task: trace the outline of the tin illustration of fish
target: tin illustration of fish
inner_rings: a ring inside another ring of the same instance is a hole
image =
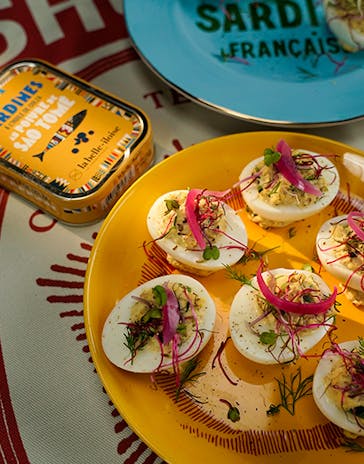
[[[57,130],[49,141],[45,149],[41,152],[32,156],[35,158],[39,158],[42,162],[45,154],[64,140],[75,131],[82,122],[87,114],[87,110],[83,110],[78,113],[74,115],[70,118]]]

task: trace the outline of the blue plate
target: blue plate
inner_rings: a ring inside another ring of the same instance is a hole
[[[364,51],[351,54],[343,51],[327,27],[320,0],[235,0],[124,0],[124,15],[131,39],[142,58],[164,81],[191,99],[212,109],[246,120],[262,123],[302,127],[335,125],[364,117]]]

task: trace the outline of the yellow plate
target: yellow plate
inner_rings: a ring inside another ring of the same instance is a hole
[[[147,257],[141,244],[150,239],[146,226],[146,215],[151,205],[158,196],[170,190],[188,188],[226,189],[237,181],[239,173],[247,162],[261,155],[266,147],[273,147],[283,137],[291,147],[307,149],[325,154],[335,154],[339,156],[336,162],[341,176],[341,195],[321,214],[298,223],[292,229],[288,226],[280,230],[265,231],[247,219],[245,211],[240,211],[248,232],[250,244],[260,251],[279,246],[267,255],[270,267],[284,267],[301,268],[303,264],[310,263],[332,288],[338,282],[321,269],[315,258],[315,236],[320,224],[330,216],[346,212],[352,208],[350,201],[363,190],[363,185],[342,166],[341,155],[347,151],[364,154],[355,149],[328,139],[297,133],[269,131],[237,134],[207,141],[190,147],[158,164],[136,181],[117,203],[104,222],[93,247],[88,266],[85,284],[84,316],[90,350],[95,367],[108,394],[122,416],[136,433],[160,456],[170,463],[202,462],[217,463],[260,463],[269,458],[269,463],[293,462],[308,463],[312,461],[331,464],[344,459],[346,464],[358,462],[358,454],[349,452],[340,445],[341,435],[339,429],[327,421],[317,409],[311,395],[298,400],[294,416],[283,409],[276,415],[267,416],[266,412],[271,404],[281,402],[275,378],[282,379],[283,372],[288,379],[300,366],[303,378],[312,374],[317,363],[317,358],[303,359],[291,366],[262,366],[249,361],[240,355],[229,339],[220,359],[227,374],[226,377],[215,357],[220,345],[228,336],[228,316],[230,304],[236,291],[240,288],[240,282],[228,278],[225,270],[199,280],[205,285],[216,302],[218,313],[216,331],[202,354],[198,372],[206,373],[187,386],[194,399],[184,394],[175,402],[175,389],[172,377],[167,375],[158,376],[156,389],[148,375],[129,373],[112,365],[102,351],[101,336],[104,321],[118,299],[145,280],[170,271],[161,253],[154,261]],[[355,339],[364,333],[363,312],[350,303],[342,294],[338,299],[342,305],[337,320],[337,335],[339,341]],[[227,419],[228,406],[220,399],[228,401],[240,410],[240,420],[234,423]],[[245,265],[235,266],[238,271],[249,276],[257,269],[257,261],[252,261]],[[320,353],[323,347],[321,342],[310,353]]]

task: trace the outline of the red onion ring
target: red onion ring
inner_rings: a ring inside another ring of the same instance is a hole
[[[359,226],[358,225],[355,221],[355,218],[360,218],[364,221],[364,212],[354,211],[349,213],[347,217],[347,221],[349,226],[358,237],[359,238],[364,241],[364,229]]]
[[[197,196],[201,193],[201,189],[192,189],[188,192],[185,204],[187,222],[196,241],[199,247],[204,250],[206,246],[206,242],[197,219],[196,210],[195,212],[196,204],[196,200]]]
[[[163,344],[166,345],[172,340],[177,331],[177,327],[179,322],[180,315],[179,314],[179,309],[177,297],[171,289],[165,286],[166,296],[167,294],[167,300],[165,304],[162,309],[163,313]]]
[[[284,140],[280,140],[277,145],[276,149],[281,155],[280,159],[275,163],[276,167],[285,178],[293,185],[300,190],[313,195],[317,196],[321,196],[322,192],[317,188],[301,176],[297,169],[293,159],[291,155],[291,149],[288,145]]]
[[[230,189],[223,191],[217,191],[197,189],[192,189],[188,192],[185,204],[186,212],[186,216],[187,222],[196,241],[200,248],[204,250],[206,246],[206,242],[200,226],[198,222],[196,211],[197,204],[196,203],[197,197],[202,194],[204,196],[211,196],[220,199],[224,198],[230,191]]]
[[[260,265],[257,271],[256,275],[258,284],[261,292],[266,299],[271,304],[275,307],[286,312],[298,314],[318,314],[326,312],[335,302],[336,297],[337,293],[337,289],[335,286],[333,293],[328,298],[317,303],[301,303],[289,301],[279,297],[272,292],[266,284],[263,278],[261,268],[262,270],[262,265]]]

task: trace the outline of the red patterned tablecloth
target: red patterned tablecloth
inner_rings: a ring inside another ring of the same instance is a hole
[[[83,320],[83,284],[89,255],[101,221],[91,226],[69,227],[59,223],[28,203],[0,188],[0,285],[1,299],[0,322],[0,463],[68,464],[75,463],[157,463],[163,461],[136,436],[110,402],[94,369],[89,353]],[[267,129],[213,112],[189,101],[168,87],[144,65],[132,47],[127,34],[120,0],[0,0],[0,66],[21,58],[42,58],[142,108],[151,118],[157,162],[183,148],[206,139],[230,133]],[[358,122],[332,129],[316,129],[308,132],[337,139],[364,150],[363,123]]]

